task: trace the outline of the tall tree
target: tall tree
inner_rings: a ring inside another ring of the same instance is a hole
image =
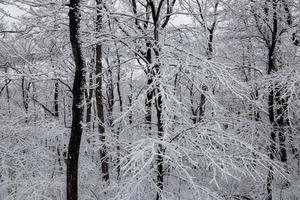
[[[85,81],[84,68],[85,66],[79,39],[80,37],[79,31],[80,27],[80,0],[70,0],[69,17],[70,40],[72,48],[72,51],[75,63],[75,75],[73,85],[73,94],[72,117],[72,123],[70,139],[68,148],[67,167],[67,200],[78,200],[78,165],[80,146],[83,129],[81,123],[83,120],[84,109],[81,104],[84,98],[84,89]]]
[[[152,104],[154,103],[155,107],[157,124],[157,135],[159,140],[162,141],[164,136],[163,119],[163,100],[161,92],[160,84],[161,78],[161,65],[160,56],[161,52],[160,41],[160,32],[168,25],[170,18],[173,13],[173,8],[175,4],[176,0],[169,1],[161,0],[157,3],[153,0],[148,0],[143,4],[139,2],[145,9],[144,13],[143,13],[145,20],[138,20],[138,5],[136,0],[131,0],[131,9],[135,18],[135,23],[136,27],[140,32],[146,36],[146,29],[151,30],[151,35],[147,36],[150,39],[146,39],[145,42],[146,50],[141,52],[144,58],[143,60],[146,61],[146,67],[145,72],[147,76],[147,89],[145,101],[146,113],[145,119],[147,127],[151,133],[152,125]],[[159,190],[157,193],[156,198],[158,200],[162,198],[161,194],[163,190],[164,178],[164,163],[163,156],[166,146],[165,148],[160,142],[157,146],[157,156],[156,160],[157,172],[157,179],[156,184]]]
[[[284,38],[284,34],[287,33],[287,27],[292,24],[289,8],[285,0],[274,0],[256,1],[252,0],[252,6],[256,5],[256,8],[252,7],[252,13],[253,13],[257,29],[264,44],[267,50],[266,53],[266,61],[267,65],[266,70],[267,75],[276,77],[283,71],[281,70],[288,67],[283,61],[281,53],[282,50],[281,43]],[[282,163],[287,163],[287,153],[286,144],[287,132],[284,131],[286,127],[290,124],[288,117],[288,98],[286,87],[287,83],[282,81],[283,80],[273,78],[268,87],[268,113],[269,121],[272,127],[270,136],[269,155],[270,159],[275,160],[278,156]],[[272,184],[274,177],[273,166],[270,164],[267,182],[267,186],[268,200],[273,200]],[[296,44],[295,32],[292,35],[292,42]],[[259,5],[263,9],[257,10],[257,9]],[[287,95],[287,97],[283,96]]]
[[[104,181],[108,181],[109,179],[109,168],[108,163],[109,159],[107,155],[106,140],[104,122],[104,112],[102,86],[103,69],[102,60],[102,46],[100,42],[101,41],[99,41],[96,46],[96,82],[97,86],[95,91],[96,95],[96,103],[98,119],[99,120],[98,124],[98,128],[100,139],[101,143],[102,141],[102,146],[100,150],[100,155],[101,167],[102,177]],[[102,0],[96,0],[97,11],[96,20],[96,31],[100,34],[102,30],[102,17],[103,19],[102,10],[103,4]]]

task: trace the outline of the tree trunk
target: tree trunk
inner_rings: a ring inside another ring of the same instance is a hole
[[[117,50],[118,69],[117,76],[117,90],[119,102],[119,109],[120,113],[123,113],[123,102],[121,92],[120,82],[121,80],[120,76],[121,70],[120,57]],[[122,123],[120,123],[118,127],[116,132],[117,146],[117,179],[121,178],[120,177],[120,170],[121,172],[120,163],[120,143],[119,138],[120,134],[120,130]]]
[[[21,85],[22,89],[23,105],[27,114],[28,111],[28,91],[26,85],[25,77],[23,75]]]
[[[274,126],[275,124],[274,102],[274,89],[272,84],[270,87],[270,88],[268,96],[268,104],[269,120],[272,127],[271,134],[271,139],[269,149],[269,158],[272,160],[274,160],[276,153],[276,131]],[[273,174],[273,170],[271,165],[270,164],[269,169],[267,181],[267,200],[272,200],[272,188]],[[267,73],[270,74],[271,74],[271,72],[275,70],[275,64],[273,58],[273,51],[271,50],[269,50],[268,69]]]
[[[275,119],[273,107],[274,107],[274,92],[272,86],[269,87],[271,87],[269,92],[268,99],[268,103],[269,119],[272,126],[274,125]],[[276,134],[274,128],[275,127],[272,127],[271,134],[271,139],[269,149],[269,158],[272,160],[274,160],[276,152]],[[272,200],[272,188],[273,174],[273,170],[272,165],[270,165],[267,179],[267,200]]]
[[[108,81],[107,86],[107,90],[108,108],[108,124],[111,129],[113,129],[114,126],[113,121],[113,116],[114,98],[114,91],[113,76],[113,72],[111,66],[109,65],[109,61],[107,61],[108,65],[107,75]]]
[[[131,109],[133,101],[133,71],[131,71],[130,80],[129,86],[130,90],[130,94],[128,96],[128,104],[130,105],[128,105],[130,109]],[[129,120],[129,124],[132,124],[133,122],[133,112],[130,110],[128,118]],[[146,102],[145,104],[146,108],[147,108]]]
[[[5,79],[5,86],[6,90],[7,100],[8,113],[10,113],[10,96],[9,89],[8,84],[9,86],[10,80],[9,79]],[[8,73],[8,67],[5,67],[5,73]],[[1,91],[0,93],[1,95]]]
[[[97,113],[99,122],[98,124],[98,128],[100,139],[102,143],[102,147],[100,150],[101,172],[102,174],[102,179],[107,182],[109,181],[109,172],[108,161],[107,150],[105,142],[106,140],[104,124],[104,108],[102,98],[102,67],[103,69],[102,62],[102,45],[98,43],[96,46],[96,85],[97,83],[96,92],[96,101]],[[97,6],[97,16],[96,27],[96,31],[99,32],[102,30],[102,0],[96,0]]]
[[[81,123],[83,119],[84,108],[80,105],[84,98],[84,86],[85,82],[84,67],[84,62],[82,56],[82,51],[80,46],[79,37],[80,19],[79,6],[80,0],[70,0],[69,18],[70,38],[75,64],[75,74],[73,86],[73,93],[72,116],[72,121],[71,134],[68,148],[67,167],[67,200],[78,200],[78,163],[80,146],[82,131]]]
[[[148,88],[145,101],[146,115],[145,117],[146,123],[147,128],[151,130],[152,112],[152,104],[153,90],[154,89],[150,88],[152,83],[153,83],[153,73],[150,64],[152,63],[151,48],[151,42],[147,42],[146,45],[147,46],[146,59],[148,63],[147,72],[146,72],[148,77],[147,78],[147,88]]]
[[[287,161],[287,154],[285,145],[286,137],[284,131],[285,124],[284,115],[284,101],[281,97],[281,93],[280,89],[281,85],[278,85],[278,87],[276,87],[275,100],[277,106],[276,113],[277,117],[276,124],[275,123],[278,134],[279,148],[280,159],[282,163]]]
[[[273,10],[272,19],[272,25],[273,25],[271,33],[271,41],[269,42],[268,55],[268,63],[267,74],[272,74],[270,73],[276,72],[275,55],[275,50],[277,42],[277,35],[278,25],[276,7],[277,9],[277,2],[276,0],[272,0],[272,6]],[[269,156],[271,160],[274,160],[276,153],[276,130],[275,117],[274,106],[276,102],[274,100],[274,85],[270,85],[270,90],[268,96],[268,104],[269,120],[272,127],[271,136],[271,143],[269,147]],[[272,200],[272,188],[273,176],[274,176],[272,167],[270,164],[269,169],[267,181],[267,200]],[[269,12],[268,7],[265,8],[265,14],[267,18],[269,14]]]
[[[54,99],[54,114],[56,118],[59,118],[59,104],[58,100],[59,90],[59,85],[57,80],[55,83]]]
[[[89,86],[90,88],[86,90],[86,99],[87,109],[86,118],[86,122],[88,126],[90,131],[92,130],[92,103],[93,89],[91,88],[93,84],[93,72],[89,72],[89,76],[87,81],[89,82]],[[94,63],[93,61],[92,64]]]
[[[158,170],[157,179],[157,185],[160,191],[157,194],[157,198],[155,199],[159,200],[160,198],[160,194],[163,190],[164,175],[164,171],[163,166],[164,162],[163,158],[164,150],[165,149],[162,144],[158,144],[158,148],[157,165],[157,172]],[[161,142],[163,139],[164,134],[162,118],[162,96],[161,96],[159,87],[158,85],[157,91],[156,89],[157,93],[158,96],[155,103],[156,107],[157,118],[158,130],[158,137]]]
[[[153,50],[156,58],[156,62],[157,62],[151,70],[151,74],[154,80],[157,79],[158,81],[155,85],[153,90],[152,91],[152,98],[157,97],[155,100],[156,113],[157,117],[157,123],[158,137],[159,141],[163,141],[164,134],[162,116],[163,118],[163,101],[160,89],[160,79],[161,81],[160,66],[161,68],[160,60],[159,35],[157,28],[157,19],[154,18],[155,29],[154,30],[154,46]],[[163,169],[164,161],[163,156],[165,152],[165,148],[160,142],[158,145],[157,154],[158,152],[157,159],[157,185],[159,189],[159,191],[156,198],[157,200],[161,199],[161,194],[163,190],[164,178],[164,167]]]

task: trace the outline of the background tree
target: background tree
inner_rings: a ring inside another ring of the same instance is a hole
[[[191,0],[133,1],[99,1],[81,0],[78,9],[71,9],[69,2],[56,0],[18,0],[5,2],[21,9],[24,14],[18,22],[5,24],[0,32],[0,71],[0,171],[0,199],[64,199],[68,198],[91,199],[268,199],[294,199],[299,196],[297,187],[299,179],[299,94],[298,21],[299,7],[298,2],[289,0],[249,1],[240,0],[220,1]],[[69,38],[75,38],[70,32],[68,11],[80,13],[77,36],[80,47],[80,77],[78,80],[78,57],[73,55],[73,49]],[[70,176],[70,167],[78,172],[72,183],[78,193],[67,195],[70,190],[66,188],[66,175]],[[68,149],[68,143],[73,144],[75,135],[77,149]],[[268,73],[269,58],[275,67]],[[269,121],[273,111],[274,122]]]

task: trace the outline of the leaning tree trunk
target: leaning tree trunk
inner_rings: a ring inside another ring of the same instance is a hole
[[[83,119],[84,108],[80,105],[84,98],[84,86],[85,82],[84,67],[84,62],[82,56],[82,52],[79,41],[80,16],[79,11],[79,6],[80,0],[70,0],[69,18],[70,38],[75,64],[75,74],[73,86],[73,94],[72,117],[72,123],[71,134],[68,148],[67,167],[67,200],[78,200],[78,162],[80,146],[81,138],[83,130],[81,126],[81,122]]]

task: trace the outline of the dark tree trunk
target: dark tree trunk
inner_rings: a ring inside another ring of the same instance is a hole
[[[102,147],[100,150],[100,157],[101,167],[102,179],[107,182],[109,181],[109,169],[108,162],[109,160],[107,154],[107,150],[105,142],[106,140],[104,124],[104,109],[102,97],[102,67],[103,69],[102,62],[102,45],[98,43],[96,46],[96,76],[97,74],[96,82],[97,86],[95,91],[96,93],[96,103],[98,120],[99,120],[98,126],[99,136],[102,143]],[[102,30],[102,0],[96,0],[97,6],[97,16],[96,27],[96,31],[99,32]]]
[[[80,0],[70,0],[69,18],[70,38],[75,64],[75,74],[73,86],[73,94],[72,117],[72,121],[71,134],[68,148],[67,167],[67,200],[78,200],[78,163],[80,146],[82,131],[81,123],[83,119],[84,108],[80,105],[84,98],[84,86],[85,82],[84,67],[84,62],[82,56],[82,51],[80,46],[79,37],[80,19],[80,15],[79,6]]]
[[[130,90],[130,94],[128,96],[128,100],[129,108],[133,107],[132,106],[133,96],[133,71],[131,71],[130,82],[129,86]],[[129,120],[129,124],[132,124],[133,120],[133,112],[130,110],[128,118]],[[147,107],[145,104],[146,108],[147,108]],[[145,103],[146,105],[146,102]]]
[[[117,90],[119,102],[119,109],[120,113],[123,113],[123,102],[121,92],[120,80],[121,66],[120,57],[117,50],[118,71],[117,74]],[[120,135],[121,122],[118,127],[116,132],[117,146],[117,179],[121,178],[120,177],[120,170],[121,172],[120,163],[120,143],[119,139]]]
[[[26,85],[25,77],[22,77],[21,84],[22,89],[23,105],[27,114],[28,111],[28,91]]]
[[[108,79],[107,89],[108,109],[108,124],[112,130],[114,125],[113,122],[113,115],[114,99],[114,93],[113,76],[113,72],[111,68],[112,67],[108,65],[107,75]]]
[[[150,134],[152,128],[151,124],[152,118],[152,103],[154,100],[155,104],[157,121],[158,139],[162,140],[164,135],[163,131],[162,112],[162,106],[163,102],[160,90],[160,82],[159,84],[160,74],[159,54],[158,41],[158,33],[156,28],[154,31],[155,39],[154,43],[156,44],[152,47],[151,43],[147,42],[148,49],[146,55],[146,59],[148,63],[148,67],[146,72],[148,77],[147,82],[147,91],[145,104],[146,110],[146,114],[145,118],[147,127],[150,131]],[[157,163],[157,186],[159,190],[157,193],[156,200],[159,200],[161,197],[161,193],[163,190],[163,179],[164,181],[163,167],[164,159],[163,161],[164,148],[162,144],[158,144],[157,154],[158,153],[156,161]],[[152,67],[153,62],[151,54],[152,54],[152,50],[155,55],[157,64]],[[152,82],[155,80],[159,80],[157,83]],[[154,24],[158,23],[154,18]],[[155,95],[158,98],[154,99]]]
[[[9,109],[10,95],[9,90],[9,86],[8,86],[10,82],[10,80],[9,79],[5,79],[5,85],[7,98],[7,102],[8,104],[7,105]],[[5,73],[9,72],[8,71],[8,67],[5,67]],[[9,112],[10,114],[10,109]],[[1,95],[1,91],[0,93]]]
[[[92,102],[93,90],[94,89],[91,88],[87,89],[86,94],[87,113],[86,114],[86,122],[89,128],[89,130],[92,130]],[[89,72],[89,76],[87,81],[89,82],[89,87],[92,87],[93,83],[93,72]],[[94,62],[91,63],[94,64]]]
[[[55,84],[54,99],[54,114],[56,118],[59,118],[59,103],[58,99],[59,91],[59,84],[56,80]]]
[[[269,119],[271,124],[273,125],[275,121],[274,110],[273,111],[274,103],[274,91],[271,85],[268,97],[268,103]],[[271,134],[271,139],[269,149],[269,158],[272,160],[274,160],[276,153],[276,134],[274,128],[275,127],[272,127]],[[272,191],[273,173],[273,169],[272,165],[270,165],[267,179],[267,200],[272,200]]]
[[[272,0],[271,4],[273,9],[272,10],[272,22],[271,41],[265,41],[268,45],[268,63],[267,74],[269,74],[273,73],[277,71],[276,66],[275,54],[275,50],[277,42],[278,21],[277,16],[277,0]],[[276,102],[275,103],[274,85],[270,85],[268,97],[268,104],[269,120],[271,125],[272,125],[270,146],[269,147],[269,156],[271,160],[274,160],[276,153],[277,149],[276,148],[276,133],[277,129],[276,127],[274,107]],[[267,181],[267,200],[272,200],[272,188],[273,176],[274,176],[272,167],[270,164],[269,169]],[[269,15],[269,10],[268,3],[266,0],[265,15],[267,19]]]
[[[147,0],[146,8],[147,16],[147,20],[140,23],[138,16],[135,21],[137,29],[143,32],[143,28],[147,29],[150,21],[150,16],[152,17],[153,25],[153,39],[147,39],[145,43],[147,48],[145,52],[141,52],[144,57],[144,60],[146,60],[147,68],[145,72],[147,76],[147,88],[145,100],[145,105],[146,113],[145,117],[146,129],[148,129],[150,136],[152,127],[152,103],[155,103],[157,122],[158,138],[161,142],[164,136],[163,123],[163,108],[163,99],[161,95],[160,86],[160,69],[161,65],[159,61],[160,57],[159,37],[159,33],[160,29],[164,29],[168,23],[176,0],[170,1],[159,1],[157,8],[154,0]],[[164,178],[163,169],[163,165],[164,161],[163,156],[165,149],[165,147],[159,142],[157,152],[158,154],[156,159],[157,169],[157,186],[159,190],[157,193],[156,198],[157,200],[161,199],[161,194],[163,190],[163,182]],[[138,15],[137,11],[137,7],[136,0],[132,0],[131,3],[133,14],[137,16]],[[160,20],[160,19],[164,5],[166,6],[166,16]],[[156,56],[152,59],[152,54]]]
[[[158,148],[157,165],[157,172],[158,170],[157,179],[157,185],[160,191],[157,194],[157,198],[155,199],[159,200],[160,198],[160,192],[162,192],[163,191],[164,175],[164,167],[163,169],[164,159],[163,161],[164,148],[162,144],[158,144]],[[158,96],[155,103],[156,107],[157,118],[158,128],[158,138],[161,140],[163,140],[164,132],[163,128],[162,115],[162,95],[161,97],[159,86],[156,91]]]
[[[157,117],[157,121],[158,139],[163,142],[164,133],[163,126],[163,101],[160,89],[160,79],[161,81],[160,66],[161,68],[160,60],[159,35],[157,28],[158,18],[153,18],[155,26],[154,33],[154,40],[155,38],[153,51],[155,55],[157,64],[156,63],[152,69],[151,67],[151,76],[159,81],[155,84],[153,91],[152,89],[152,98],[156,97],[155,100],[156,113]],[[157,159],[157,185],[159,189],[159,191],[157,194],[157,200],[161,199],[161,194],[163,190],[164,184],[164,161],[163,157],[165,149],[163,145],[159,143],[158,145],[157,154],[158,152]]]
[[[285,145],[286,137],[284,131],[285,124],[284,121],[284,101],[281,97],[280,84],[276,89],[275,97],[275,101],[277,105],[276,114],[277,115],[276,128],[278,133],[279,149],[280,158],[281,162],[286,162],[287,160],[287,154]]]
[[[208,60],[211,60],[212,59],[213,51],[213,44],[214,32],[215,26],[214,26],[210,29],[208,29],[209,36],[208,37],[207,52]]]
[[[146,59],[148,63],[148,65],[146,73],[148,77],[147,78],[147,88],[148,88],[145,101],[146,115],[145,117],[146,123],[147,128],[151,130],[152,112],[152,104],[153,90],[151,87],[151,86],[153,82],[153,73],[150,64],[152,63],[151,48],[151,42],[147,42],[146,44],[147,48]]]
[[[270,134],[271,139],[269,149],[269,158],[272,160],[274,160],[276,153],[276,131],[274,126],[275,122],[274,103],[274,89],[272,84],[269,89],[268,100],[268,105],[269,119],[271,126],[272,124],[271,136]],[[268,194],[267,200],[272,200],[272,189],[273,173],[273,169],[271,165],[270,164],[269,169],[267,181],[267,196]],[[267,73],[270,74],[274,69],[275,71],[275,65],[274,63],[272,50],[269,50],[268,70]]]

